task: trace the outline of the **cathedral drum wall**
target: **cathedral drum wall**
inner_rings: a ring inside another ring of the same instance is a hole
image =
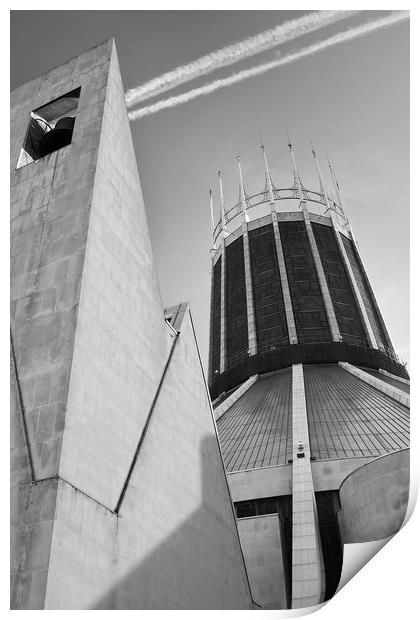
[[[403,523],[407,509],[409,481],[409,449],[407,448],[380,457],[362,466],[350,474],[344,481],[340,487],[339,493],[342,510],[338,514],[343,543],[356,543],[380,540],[397,533]]]

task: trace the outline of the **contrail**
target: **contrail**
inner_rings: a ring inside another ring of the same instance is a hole
[[[138,103],[194,79],[208,74],[217,69],[234,64],[241,60],[322,28],[354,15],[360,11],[331,11],[314,12],[296,19],[289,21],[241,41],[222,48],[204,56],[194,61],[178,67],[135,88],[128,90],[126,94],[127,107],[132,107]]]
[[[220,79],[177,96],[162,100],[148,106],[129,112],[129,120],[133,121],[137,119],[157,112],[164,109],[177,106],[196,98],[256,76],[263,74],[270,70],[296,61],[315,54],[330,47],[352,40],[370,33],[393,25],[409,18],[409,11],[401,11],[350,29],[339,33],[326,39],[275,60],[255,66],[249,69],[238,72],[226,78]]]

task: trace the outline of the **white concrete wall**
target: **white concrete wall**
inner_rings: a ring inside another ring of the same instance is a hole
[[[232,496],[234,502],[292,494],[292,465],[282,465],[228,473],[229,484]],[[374,459],[376,457],[357,457],[353,458],[313,461],[311,465],[314,489],[315,492],[330,490],[338,490],[341,484],[347,475],[362,465]]]
[[[46,609],[89,609],[97,599],[100,592],[107,592],[113,585],[113,573],[117,540],[118,522],[117,516],[105,507],[99,504],[67,482],[60,479],[58,485],[57,505],[53,528],[47,586],[44,607]]]
[[[314,489],[315,492],[330,490],[338,490],[341,484],[347,475],[364,464],[376,458],[372,457],[359,457],[314,461],[311,463]]]
[[[60,481],[57,515],[54,527],[46,605],[47,609],[251,609],[251,596],[226,480],[214,431],[214,424],[191,324],[187,313],[147,434],[118,516],[69,484]]]
[[[283,465],[253,469],[229,473],[228,476],[229,485],[233,501],[236,502],[254,499],[273,497],[280,495],[292,495],[292,465]]]
[[[115,47],[111,55],[94,185],[84,268],[77,322],[66,418],[66,429],[59,475],[95,499],[114,509],[143,424],[159,382],[171,343],[170,335],[164,321],[163,307],[159,292],[148,228]]]
[[[250,580],[254,600],[265,609],[287,609],[287,599],[285,583],[285,574],[282,543],[282,538],[280,530],[281,525],[277,513],[267,515],[238,519],[238,529]]]
[[[118,551],[116,566],[119,582],[118,589],[110,594],[118,608],[173,609],[250,609],[250,594],[223,465],[215,432],[214,421],[200,365],[191,322],[187,313],[142,451],[122,505],[118,531]]]

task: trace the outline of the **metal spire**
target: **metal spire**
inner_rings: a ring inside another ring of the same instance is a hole
[[[272,204],[274,204],[274,198],[273,187],[271,177],[269,170],[267,159],[265,151],[265,147],[263,143],[262,136],[260,133],[261,144],[261,148],[263,155],[265,167],[265,171],[268,187],[269,188],[270,202]]]
[[[334,208],[330,205],[330,204],[325,185],[323,179],[321,171],[312,140],[311,139],[311,144],[312,152],[317,169],[318,175],[321,191],[323,193],[325,201],[326,207],[326,212]]]
[[[219,169],[218,174],[219,179],[220,197],[220,204],[221,220],[221,224],[222,234],[223,232],[227,233],[226,224],[226,218],[225,211],[224,198],[222,180],[221,176],[221,172]]]
[[[240,158],[239,154],[236,158],[238,163],[239,176],[240,180],[240,192],[242,208],[243,217],[246,222],[249,221],[249,217],[247,213],[246,206],[246,198],[245,194],[243,178],[241,165]]]
[[[343,217],[349,222],[349,221],[342,199],[339,184],[332,166],[328,156],[328,154],[326,154],[327,159],[331,177],[335,191],[336,192],[338,205],[339,205],[342,212]]]
[[[212,244],[213,250],[215,247],[215,228],[214,211],[212,194],[212,190],[210,188],[210,206],[211,222],[212,230],[211,228],[212,236]]]
[[[289,134],[287,134],[289,151],[291,156],[293,166],[295,181],[297,185],[301,202],[304,202],[304,198],[302,185],[300,177],[298,171],[293,151],[293,146],[290,139]]]

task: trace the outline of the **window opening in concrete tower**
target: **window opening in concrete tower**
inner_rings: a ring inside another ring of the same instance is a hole
[[[80,87],[32,111],[25,137],[24,143],[21,149],[17,167],[20,168],[70,144],[71,143],[80,94]]]

